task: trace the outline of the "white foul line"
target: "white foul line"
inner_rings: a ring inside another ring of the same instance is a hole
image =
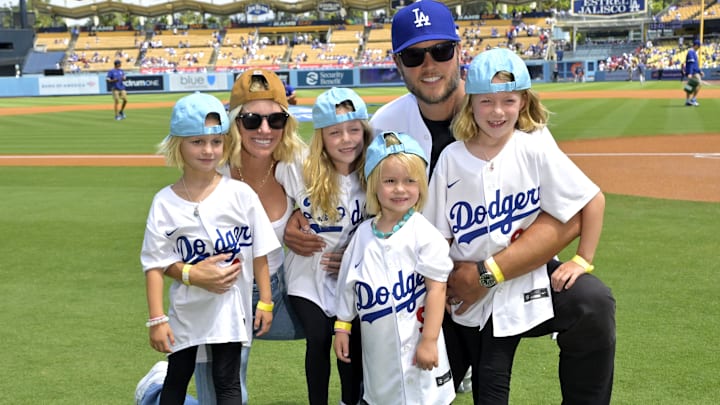
[[[585,157],[688,157],[701,158],[720,159],[720,153],[710,153],[692,152],[690,153],[568,153],[568,156]]]

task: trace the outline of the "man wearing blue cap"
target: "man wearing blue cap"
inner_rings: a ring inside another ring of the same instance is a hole
[[[464,84],[460,76],[460,39],[450,10],[444,4],[431,0],[422,0],[402,9],[393,17],[392,28],[393,57],[409,93],[380,108],[370,121],[376,131],[394,130],[409,134],[417,140],[430,158],[430,174],[441,151],[454,140],[450,127],[453,117],[461,108],[465,95]],[[592,283],[577,283],[571,289],[553,295],[554,317],[521,336],[539,336],[557,332],[560,349],[560,380],[564,404],[609,404],[612,389],[615,342],[614,301],[612,297],[599,292],[608,290],[600,281]],[[501,269],[505,279],[512,279],[526,274],[549,260],[579,234],[579,221],[577,216],[563,224],[546,214],[540,214],[536,221],[513,244],[491,258],[493,266]],[[457,263],[448,281],[448,296],[451,303],[463,302],[455,313],[461,313],[487,294],[488,289],[480,285],[479,273],[487,273],[488,264],[488,260],[478,263]],[[446,316],[443,328],[456,387],[467,369],[467,353],[457,350],[470,343],[460,341],[462,327]],[[483,392],[484,388],[480,370],[473,372],[473,389]],[[586,343],[587,336],[595,336],[597,344]],[[550,136],[546,128],[543,134]]]
[[[700,68],[699,59],[697,52],[701,45],[701,41],[697,39],[693,41],[693,47],[687,51],[685,66],[685,71],[688,78],[688,83],[683,87],[686,94],[686,99],[685,106],[700,106],[696,98],[701,86],[703,73]]]
[[[121,67],[122,63],[119,59],[114,62],[114,68],[107,73],[106,80],[110,86],[114,102],[115,120],[122,120],[126,118],[124,111],[127,104],[127,92],[124,83],[126,79],[125,73]]]

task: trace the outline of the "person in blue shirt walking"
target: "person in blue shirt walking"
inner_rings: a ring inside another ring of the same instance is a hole
[[[695,39],[692,48],[688,50],[685,63],[685,70],[688,80],[687,84],[683,87],[686,94],[686,99],[685,106],[700,106],[696,99],[701,87],[703,73],[700,68],[699,59],[697,52],[701,45],[700,40]]]
[[[109,83],[113,96],[115,117],[116,120],[121,120],[126,118],[124,111],[127,104],[127,93],[124,81],[126,78],[124,70],[121,67],[122,62],[119,60],[115,60],[114,64],[114,68],[107,73],[106,81]]]

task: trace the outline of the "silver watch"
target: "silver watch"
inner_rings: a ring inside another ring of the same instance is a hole
[[[489,289],[493,287],[497,284],[497,280],[495,276],[492,272],[488,271],[484,264],[484,261],[476,263],[479,276],[479,284],[484,287]]]

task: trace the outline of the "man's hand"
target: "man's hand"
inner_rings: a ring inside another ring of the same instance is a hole
[[[230,258],[230,254],[220,254],[208,258],[192,266],[190,273],[190,281],[191,285],[196,286],[217,294],[222,294],[228,291],[235,283],[241,271],[241,263],[239,262],[226,267],[221,267],[217,264]]]
[[[476,263],[472,262],[455,262],[453,271],[451,272],[447,282],[447,295],[449,303],[461,305],[455,310],[455,314],[459,315],[464,313],[471,305],[485,297],[489,290],[483,287],[479,283],[479,277]]]
[[[301,256],[310,256],[323,250],[325,246],[323,239],[312,231],[307,220],[298,209],[296,210],[289,219],[285,229],[284,238],[284,244],[295,253]]]

